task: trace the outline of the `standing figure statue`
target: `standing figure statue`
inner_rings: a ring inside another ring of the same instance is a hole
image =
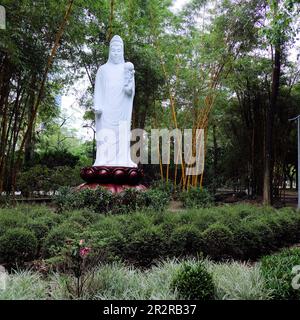
[[[135,91],[134,70],[133,64],[129,62],[125,63],[124,58],[124,46],[123,41],[120,36],[116,35],[110,41],[108,62],[100,66],[97,72],[94,93],[94,107],[96,122],[96,135],[97,147],[96,160],[93,166],[109,166],[136,167],[138,165],[131,160],[130,149],[130,134],[132,110]]]

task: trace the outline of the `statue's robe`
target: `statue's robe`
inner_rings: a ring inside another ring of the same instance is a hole
[[[133,80],[131,93],[126,92],[124,88],[125,83],[125,73],[124,62],[116,64],[109,61],[98,69],[96,77],[94,99],[94,109],[102,112],[101,116],[96,114],[96,128],[97,154],[94,166],[115,166],[136,167],[137,165],[131,160],[130,151],[130,131],[132,110],[135,86]]]

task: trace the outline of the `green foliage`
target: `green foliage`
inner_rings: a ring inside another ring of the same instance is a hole
[[[42,244],[42,252],[44,257],[48,257],[53,256],[57,254],[60,254],[61,249],[65,246],[68,240],[72,240],[77,239],[79,238],[79,234],[82,229],[80,225],[78,223],[74,222],[66,222],[54,228],[48,233]]]
[[[5,290],[0,290],[0,300],[44,300],[49,299],[49,292],[47,292],[49,286],[47,282],[43,280],[41,274],[26,270],[15,270],[7,276],[7,281]]]
[[[51,150],[45,153],[44,153],[40,156],[38,161],[36,161],[38,165],[39,164],[45,166],[50,169],[56,167],[69,167],[73,168],[77,165],[79,161],[79,157],[71,153],[70,151],[62,149],[63,150]]]
[[[170,197],[175,200],[179,199],[182,191],[181,187],[173,182],[174,181],[163,181],[159,180],[159,181],[154,182],[152,186],[155,190],[160,190],[166,193]]]
[[[298,227],[299,227],[300,219],[299,214],[292,209],[288,208],[284,208],[277,211],[266,208],[262,208],[265,213],[260,215],[260,211],[254,212],[249,216],[244,217],[239,224],[236,224],[233,228],[235,235],[235,241],[236,245],[235,248],[237,256],[239,256],[244,259],[254,259],[258,257],[271,252],[281,247],[289,245],[298,241],[300,235]]]
[[[41,193],[44,195],[48,192],[52,193],[58,189],[63,186],[76,186],[83,182],[79,176],[79,167],[72,168],[67,166],[63,166],[52,168],[43,165],[37,165],[30,168],[26,171],[20,173],[17,186],[18,190],[22,192],[22,195],[28,196],[33,194],[33,192]]]
[[[137,210],[146,210],[163,211],[169,202],[170,199],[167,193],[161,190],[151,189],[144,191],[140,191],[129,188],[121,193],[113,194],[105,188],[100,187],[95,190],[86,189],[78,191],[67,188],[61,188],[54,198],[54,201],[59,211],[77,209],[82,209],[87,208],[99,213],[124,213],[133,212]]]
[[[208,255],[215,259],[231,256],[233,244],[234,235],[232,231],[226,226],[218,223],[209,226],[202,234],[203,248],[203,252]]]
[[[168,241],[169,252],[174,254],[175,256],[186,255],[194,255],[203,250],[203,239],[200,230],[193,224],[188,224],[186,225],[182,225],[175,227],[171,233],[170,237]]]
[[[130,238],[126,242],[126,240],[120,245],[115,244],[118,251],[118,255],[125,259],[134,263],[138,262],[138,265],[145,267],[149,266],[156,260],[163,256],[164,252],[163,248],[164,240],[164,236],[160,228],[156,226],[151,226],[138,230],[136,230]]]
[[[41,242],[47,235],[49,231],[49,227],[43,222],[45,221],[33,221],[35,220],[31,221],[27,224],[28,229],[32,231],[36,237],[39,242]]]
[[[37,239],[38,257],[45,258],[50,258],[60,254],[68,239],[85,239],[93,248],[91,255],[95,261],[109,262],[123,260],[138,266],[149,266],[162,257],[176,257],[197,256],[202,253],[215,260],[234,259],[255,260],[267,254],[300,241],[300,214],[295,210],[287,208],[277,210],[270,207],[263,207],[247,205],[230,205],[189,210],[178,212],[171,212],[145,209],[141,212],[129,204],[121,204],[114,212],[113,202],[109,202],[112,206],[109,212],[122,213],[114,215],[110,214],[104,215],[86,207],[84,209],[62,210],[59,214],[46,207],[40,206],[18,206],[14,208],[4,208],[0,210],[0,230],[4,235],[9,229],[21,228],[32,231]],[[140,204],[144,202],[145,193],[130,192],[131,200]],[[86,204],[94,202],[94,194],[84,193]],[[77,203],[82,204],[82,199],[75,197],[76,193],[71,193]],[[114,199],[112,194],[107,194]]]
[[[153,188],[151,188],[145,191],[141,192],[140,193],[141,202],[138,209],[143,210],[147,209],[156,212],[161,212],[166,208],[169,203],[170,199],[168,192],[161,190]],[[126,198],[126,196],[124,193],[124,198]]]
[[[215,294],[216,299],[221,300],[267,300],[271,298],[272,291],[266,287],[266,283],[264,277],[262,276],[259,264],[252,264],[237,262],[235,261],[223,263],[213,263],[210,261],[205,261],[208,271],[212,274],[216,289]]]
[[[300,248],[294,248],[292,249],[286,249],[277,254],[269,256],[263,257],[261,260],[261,270],[262,274],[266,280],[266,284],[267,288],[271,290],[273,299],[288,300],[300,299],[300,291],[293,288],[292,283],[293,278],[296,276],[296,273],[292,273],[293,268],[300,265]]]
[[[93,210],[100,213],[106,213],[110,211],[113,197],[112,193],[101,187],[95,190],[86,189],[78,191],[66,187],[60,189],[54,198],[54,202],[58,208],[59,211],[65,210],[80,209],[88,209]]]
[[[172,287],[177,290],[179,295],[184,299],[203,300],[211,300],[214,298],[215,288],[211,274],[207,270],[202,262],[199,262],[195,264],[184,263],[181,268],[174,277],[172,283]]]
[[[28,230],[20,228],[14,228],[12,229],[8,229],[0,238],[0,261],[3,262],[21,265],[26,261],[30,261],[34,258],[37,251],[37,247],[38,243],[34,233]]]
[[[173,260],[165,260],[150,268],[145,270],[126,265],[123,263],[99,264],[94,270],[88,272],[86,276],[85,287],[81,299],[104,300],[153,300],[157,299],[168,300],[182,299],[172,285],[174,277],[182,270],[183,264],[188,264],[195,267],[200,263],[191,259],[183,261]],[[212,276],[215,287],[215,298],[221,300],[266,300],[271,298],[272,290],[265,287],[265,281],[260,270],[260,264],[250,264],[235,262],[215,263],[209,260],[204,260],[203,264]],[[69,291],[72,280],[71,276],[62,273],[50,273],[42,277],[39,273],[31,271],[22,271],[18,270],[11,273],[7,276],[7,285],[5,290],[0,290],[0,300],[13,300],[20,299],[24,300],[47,299],[65,299],[76,298],[76,295],[71,297]]]
[[[183,206],[187,208],[199,208],[211,206],[213,202],[213,199],[209,192],[206,189],[200,188],[191,187],[188,191],[183,191],[180,195],[180,199],[183,203]]]

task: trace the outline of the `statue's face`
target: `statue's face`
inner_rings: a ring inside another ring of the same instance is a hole
[[[110,57],[112,62],[116,64],[118,64],[122,62],[123,56],[123,49],[122,45],[117,44],[113,44],[110,48]]]

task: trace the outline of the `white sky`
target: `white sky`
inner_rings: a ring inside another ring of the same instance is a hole
[[[78,101],[89,85],[89,81],[87,77],[79,81],[74,88],[69,91],[68,95],[62,96],[61,106],[63,115],[68,118],[66,125],[71,129],[77,129],[77,137],[86,140],[91,140],[93,136],[92,129],[87,128],[83,128],[84,123],[83,116],[85,111],[84,107],[79,106]],[[294,48],[291,49],[290,54],[290,60],[295,61],[297,60],[297,54],[300,54],[300,49],[299,51],[300,43],[299,36],[297,40],[296,40]],[[172,9],[176,12],[182,8],[182,6],[189,2],[189,0],[173,0],[174,2]]]

